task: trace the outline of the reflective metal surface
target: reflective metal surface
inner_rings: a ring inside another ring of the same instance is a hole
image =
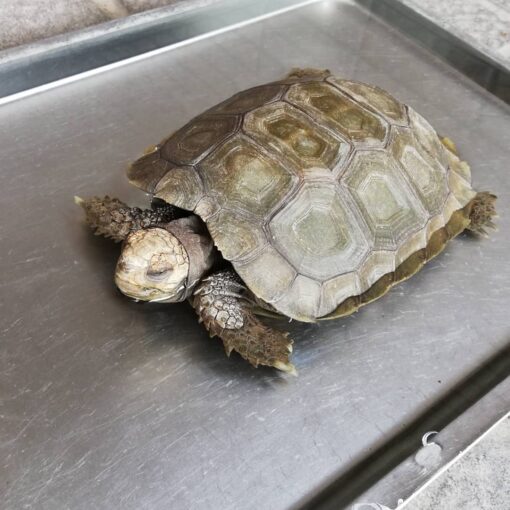
[[[356,0],[357,3],[364,6],[391,25],[431,51],[483,87],[506,102],[510,104],[510,69],[475,45],[468,44],[467,40],[462,39],[454,33],[435,23],[416,10],[407,5],[405,0]]]
[[[311,3],[318,0],[189,0],[180,4],[165,7],[107,22],[85,29],[58,36],[32,44],[0,52],[0,105],[15,98],[31,95],[34,91],[53,87],[56,81],[73,81],[85,74],[95,74],[102,67],[116,67],[137,59],[141,53],[157,53],[162,49],[190,43],[211,33],[216,33],[249,23]]]
[[[363,505],[376,503],[391,508],[395,508],[401,499],[405,499],[414,494],[442,468],[468,447],[487,430],[488,424],[496,423],[500,419],[505,408],[509,410],[510,390],[510,379],[508,377],[483,396],[478,395],[478,400],[455,419],[444,426],[438,426],[428,420],[430,413],[427,414],[427,420],[420,420],[420,429],[414,431],[414,447],[412,454],[366,491],[357,498],[354,504],[351,499],[349,508],[354,509],[359,505],[364,510]],[[489,489],[497,478],[491,478],[487,484],[487,478],[478,476],[473,482],[485,480],[485,486]],[[426,433],[437,430],[438,434],[428,434],[428,445],[423,447],[423,439]],[[509,448],[502,443],[498,449],[504,453]],[[325,506],[314,506],[315,509],[324,510]],[[427,490],[433,498],[433,491],[429,487]],[[500,469],[498,465],[494,463],[494,469]],[[337,502],[340,495],[337,490],[336,496]],[[331,508],[342,508],[339,504]],[[467,476],[466,482],[472,483]],[[443,508],[458,508],[453,506]],[[459,484],[456,489],[463,486]]]
[[[510,108],[350,2],[324,2],[303,8],[0,107],[2,281],[0,375],[0,496],[4,508],[108,508],[283,509],[297,503],[336,473],[351,470],[359,459],[394,435],[508,342],[510,332],[509,183]],[[111,193],[140,206],[146,198],[128,185],[124,173],[127,163],[196,114],[243,88],[279,78],[293,66],[329,67],[335,74],[378,84],[423,114],[439,131],[452,137],[472,167],[475,186],[499,194],[500,230],[485,241],[462,236],[416,276],[349,319],[318,325],[291,324],[299,377],[291,379],[269,370],[253,369],[237,357],[227,359],[218,340],[208,338],[188,305],[141,305],[127,301],[114,288],[112,278],[118,247],[89,234],[72,196]]]

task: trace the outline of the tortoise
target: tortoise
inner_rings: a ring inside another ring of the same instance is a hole
[[[290,358],[292,342],[288,335],[264,324],[259,315],[275,315],[306,322],[344,317],[386,293],[393,285],[410,277],[444,248],[448,241],[465,230],[485,236],[495,214],[495,196],[488,192],[476,192],[471,186],[470,167],[460,159],[451,139],[440,138],[428,122],[413,109],[376,86],[339,78],[325,70],[295,69],[282,80],[250,88],[209,109],[143,155],[128,170],[129,181],[154,197],[151,209],[132,208],[112,197],[76,199],[86,212],[86,221],[97,233],[124,243],[115,271],[115,282],[122,293],[136,300],[168,303],[189,300],[209,333],[222,339],[228,356],[234,350],[254,366],[266,365],[295,374]]]

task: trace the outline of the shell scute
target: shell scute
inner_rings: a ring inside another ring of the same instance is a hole
[[[154,189],[155,196],[182,209],[193,210],[204,195],[203,185],[198,174],[193,167],[174,167],[171,172],[166,172],[164,176],[160,179]]]
[[[389,124],[379,116],[368,110],[328,83],[320,82],[308,82],[293,85],[286,95],[287,100],[304,110],[321,123],[342,134],[346,140],[351,140],[356,146],[380,148],[384,146],[389,132]]]
[[[292,309],[295,316],[305,318],[318,316],[319,312],[322,293],[322,288],[320,283],[315,280],[301,274],[298,274],[285,294],[272,305],[282,309]]]
[[[416,140],[411,131],[407,129],[395,129],[389,146],[389,150],[412,185],[415,191],[419,196],[426,210],[432,215],[436,215],[440,213],[444,206],[445,201],[448,195],[447,168],[443,167],[439,161],[430,157],[429,155]]]
[[[337,77],[329,77],[326,81],[330,83],[346,93],[356,101],[383,116],[392,124],[404,126],[408,126],[408,119],[405,105],[398,101],[386,91],[378,87],[355,81],[336,78]]]
[[[189,123],[169,138],[161,147],[161,154],[164,159],[171,161],[179,165],[192,165],[196,163],[236,132],[239,126],[239,119],[235,116],[202,115]]]
[[[208,191],[216,196],[220,206],[228,205],[231,209],[235,208],[255,216],[264,218],[278,203],[282,201],[299,180],[284,166],[265,154],[250,140],[241,134],[237,134],[220,147],[200,164],[199,171],[202,175]]]
[[[236,270],[255,295],[262,298],[269,303],[273,303],[281,298],[287,291],[298,274],[288,261],[271,245],[267,245],[259,254],[256,258],[245,262],[244,261],[235,265]]]
[[[160,180],[167,174],[169,170],[173,170],[176,166],[161,157],[161,152],[159,147],[155,147],[151,152],[145,154],[131,165],[130,166],[127,171],[127,177],[132,184],[148,192],[152,193]]]
[[[343,139],[336,136],[319,124],[314,123],[312,119],[294,107],[284,102],[276,102],[257,109],[246,115],[243,124],[243,131],[261,145],[269,148],[294,165],[298,170],[315,167],[327,168],[333,170],[340,160],[347,158],[350,151],[350,145]]]
[[[439,162],[444,167],[448,167],[448,155],[444,146],[441,142],[436,132],[429,122],[412,108],[408,107],[410,126],[417,141],[431,158]]]
[[[341,274],[323,283],[322,298],[318,316],[321,317],[333,310],[341,303],[353,296],[357,296],[361,291],[361,289],[358,272],[353,271],[347,273]]]
[[[349,203],[332,183],[307,181],[294,198],[272,218],[269,224],[272,241],[279,251],[301,274],[323,282],[343,272],[351,271],[357,268],[370,249],[369,243],[356,217],[354,217]]]
[[[287,316],[306,321],[345,315],[383,294],[399,279],[405,278],[421,267],[422,262],[440,251],[447,240],[458,233],[468,219],[462,210],[475,194],[470,184],[469,167],[443,145],[434,130],[424,118],[377,87],[306,70],[291,75],[286,80],[261,86],[239,93],[196,118],[131,167],[129,175],[133,183],[175,205],[193,211],[205,221],[217,247],[256,296]],[[451,233],[446,226],[457,214],[460,219]]]
[[[241,114],[280,99],[287,88],[285,85],[269,84],[252,88],[238,93],[227,100],[212,108],[208,113],[233,114]]]
[[[413,192],[392,159],[384,151],[363,151],[357,153],[341,180],[341,184],[350,191],[358,206],[374,237],[374,250],[396,250],[403,241],[407,237],[425,226],[428,217],[419,200]]]
[[[207,220],[208,229],[216,244],[221,247],[221,251],[224,258],[233,262],[248,259],[256,258],[259,253],[267,244],[267,240],[264,232],[259,223],[239,214],[239,212],[223,208]]]

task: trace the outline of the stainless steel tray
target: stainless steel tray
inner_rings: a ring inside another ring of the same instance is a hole
[[[510,338],[509,193],[510,107],[359,6],[347,1],[320,2],[154,55],[0,107],[1,259],[2,278],[0,374],[0,500],[5,508],[142,509],[283,509],[298,505],[335,476],[353,473],[368,454],[391,443],[403,429],[423,418],[482,366],[504,354]],[[195,115],[241,89],[281,77],[293,66],[327,67],[336,74],[378,84],[420,111],[439,131],[452,137],[473,169],[475,186],[499,194],[500,230],[485,241],[461,236],[438,258],[383,299],[345,320],[317,325],[291,324],[299,378],[288,378],[269,370],[253,369],[237,357],[226,358],[218,341],[207,337],[188,305],[141,305],[130,302],[116,292],[111,278],[119,247],[90,235],[82,223],[81,212],[73,205],[73,196],[109,193],[141,206],[147,199],[126,183],[124,168],[141,152]],[[508,392],[496,397],[490,413],[478,415],[477,428],[503,414],[508,407]]]

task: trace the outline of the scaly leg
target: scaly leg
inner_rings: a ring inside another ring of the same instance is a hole
[[[221,337],[228,357],[233,350],[237,352],[254,366],[263,365],[272,366],[280,370],[296,375],[295,367],[289,361],[289,356],[292,351],[292,341],[288,339],[288,335],[268,327],[258,320],[251,309],[253,305],[247,297],[247,291],[238,275],[230,270],[224,270],[215,273],[204,279],[195,292],[191,302],[211,336]]]
[[[492,219],[497,217],[495,206],[496,196],[489,192],[478,192],[471,202],[470,218],[471,222],[467,229],[475,234],[488,237],[487,228],[492,229],[497,229]],[[463,161],[456,160],[454,163],[454,170],[470,182],[470,175],[469,166]],[[459,156],[455,143],[449,137],[440,137],[441,141],[446,148],[457,157]]]
[[[153,209],[141,209],[137,207],[130,207],[116,198],[112,198],[106,196],[103,198],[95,197],[87,199],[82,199],[75,196],[75,202],[85,210],[87,224],[94,230],[96,235],[102,235],[117,242],[124,240],[129,233],[140,229],[163,225],[178,217],[175,207],[167,204],[164,206],[159,205]]]
[[[492,220],[497,214],[495,208],[495,202],[497,197],[489,192],[478,192],[471,203],[471,207],[470,218],[471,222],[467,228],[469,230],[476,234],[482,235],[487,237],[488,235],[487,228],[496,229],[496,226]]]

